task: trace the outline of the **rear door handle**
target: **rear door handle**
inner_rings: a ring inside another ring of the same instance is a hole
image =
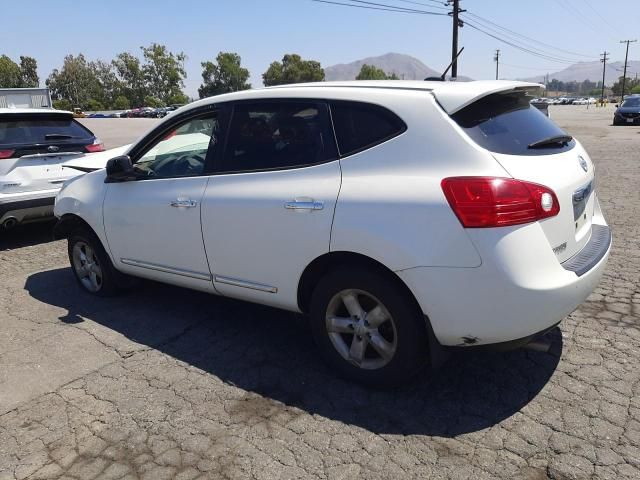
[[[298,210],[322,210],[324,207],[324,203],[320,201],[291,201],[285,203],[285,209]]]
[[[170,202],[170,206],[172,207],[181,208],[179,207],[186,208],[192,208],[197,206],[197,202],[196,202],[192,200],[178,199],[180,200],[174,200]]]

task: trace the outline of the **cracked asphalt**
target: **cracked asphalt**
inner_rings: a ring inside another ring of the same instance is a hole
[[[640,479],[640,153],[640,128],[611,128],[612,108],[560,107],[551,108],[554,119],[584,143],[596,165],[599,199],[614,233],[614,248],[603,281],[589,299],[548,335],[551,351],[469,352],[452,357],[441,369],[396,392],[371,391],[339,380],[318,360],[304,320],[289,313],[148,282],[121,297],[101,300],[80,292],[68,266],[65,242],[50,242],[51,223],[31,226],[0,236],[0,479],[134,479],[255,478],[388,479],[392,478],[477,479]],[[126,120],[102,120],[91,127],[103,137],[125,125]]]

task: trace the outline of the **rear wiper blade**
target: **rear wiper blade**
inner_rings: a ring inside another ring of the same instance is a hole
[[[557,135],[540,140],[532,143],[528,145],[528,149],[533,149],[542,148],[554,145],[565,145],[572,141],[573,137],[569,135]]]
[[[68,139],[75,138],[71,135],[65,134],[51,133],[53,134],[47,134],[45,135],[45,139]]]

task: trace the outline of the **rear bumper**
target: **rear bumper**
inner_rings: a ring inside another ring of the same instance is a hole
[[[570,263],[573,258],[563,265],[559,263],[538,225],[533,224],[517,229],[496,229],[493,236],[487,236],[485,232],[478,232],[474,241],[480,252],[484,264],[475,268],[420,267],[397,272],[413,292],[424,312],[429,318],[436,338],[442,345],[453,346],[484,345],[508,342],[528,337],[551,327],[558,323],[584,301],[597,286],[604,270],[611,247],[611,236],[607,225],[593,225],[604,229],[608,241],[604,247],[594,248],[594,237],[575,258],[583,254],[580,264],[590,266],[578,274]]]
[[[53,215],[53,209],[56,195],[58,190],[49,190],[41,192],[29,192],[18,194],[0,195],[0,225],[4,224],[5,221],[11,218],[15,219],[19,223],[26,221],[33,221],[50,217]]]

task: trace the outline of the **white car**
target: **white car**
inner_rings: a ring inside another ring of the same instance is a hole
[[[171,115],[105,168],[67,182],[56,200],[56,237],[67,238],[72,269],[82,289],[97,295],[111,295],[136,276],[307,314],[320,352],[338,374],[368,384],[382,387],[406,381],[444,347],[504,344],[518,347],[555,326],[594,290],[604,270],[612,239],[594,191],[594,166],[582,146],[529,104],[528,92],[540,85],[506,81],[450,82],[362,81],[293,85],[221,95],[195,102]]]
[[[52,217],[55,196],[65,181],[79,174],[77,170],[62,168],[70,160],[76,162],[104,151],[104,147],[94,134],[75,120],[71,112],[45,109],[0,108],[0,230],[9,229],[24,221],[32,221]],[[101,165],[104,166],[108,158],[104,158]]]

